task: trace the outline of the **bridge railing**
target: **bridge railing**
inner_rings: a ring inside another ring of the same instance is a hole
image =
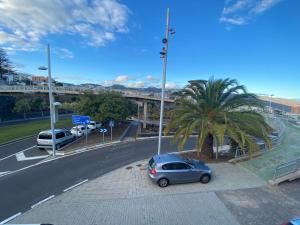
[[[49,90],[47,85],[43,86],[25,85],[0,85],[0,92],[4,93],[17,92],[29,93],[36,92],[48,92],[48,89]],[[99,93],[100,90],[96,89],[79,87],[67,87],[53,86],[53,92],[55,93],[70,94],[78,94],[83,93],[87,91],[91,91],[95,93]],[[148,100],[156,100],[154,101],[160,100],[160,94],[157,93],[153,94],[145,93],[137,91],[118,91],[126,97],[133,98],[142,98]],[[164,100],[172,102],[175,100],[169,98],[167,95]]]
[[[274,175],[273,177],[274,181],[276,179],[284,176],[298,171],[299,169],[300,171],[300,157],[296,159],[282,164],[277,166],[275,169]]]
[[[25,86],[19,85],[10,85],[12,86],[6,85],[0,85],[0,91],[3,92],[40,92],[38,91],[44,92],[48,92],[49,89],[48,86],[42,86],[24,85]],[[89,90],[85,88],[69,87],[60,87],[54,86],[53,88],[53,92],[70,93],[81,93],[86,91]]]

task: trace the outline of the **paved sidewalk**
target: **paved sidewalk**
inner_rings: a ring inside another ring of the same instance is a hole
[[[43,223],[79,225],[84,224],[128,224],[132,225],[153,224],[175,224],[220,225],[239,225],[239,224],[215,193],[215,191],[231,190],[252,187],[260,187],[265,185],[265,182],[240,167],[225,163],[215,164],[210,165],[215,174],[221,174],[218,176],[214,176],[212,181],[208,184],[195,183],[182,185],[172,185],[163,189],[154,184],[147,178],[145,169],[146,161],[141,161],[116,170],[65,193],[35,208],[22,215],[10,223]]]

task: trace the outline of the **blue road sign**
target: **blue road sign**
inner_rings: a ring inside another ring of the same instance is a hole
[[[114,120],[110,120],[109,122],[109,126],[112,127],[114,127],[115,123]]]
[[[75,125],[86,125],[90,123],[90,117],[88,116],[72,115],[72,123]]]
[[[99,131],[101,133],[106,133],[107,131],[107,129],[105,128],[100,128]]]

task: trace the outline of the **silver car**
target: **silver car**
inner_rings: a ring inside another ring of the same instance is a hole
[[[73,134],[67,130],[63,129],[56,129],[54,130],[55,136],[55,147],[57,150],[64,145],[73,141],[75,138]],[[45,149],[52,148],[52,142],[53,144],[52,136],[52,132],[51,130],[47,130],[39,133],[37,139],[37,147],[40,149]]]
[[[210,168],[204,163],[198,160],[194,160],[183,157],[178,154],[163,154],[161,155],[156,155],[152,157],[149,161],[148,171],[148,175],[151,180],[156,183],[161,187],[165,187],[169,185],[169,184],[182,183],[195,182],[199,181],[203,183],[207,183],[211,180],[212,172]]]

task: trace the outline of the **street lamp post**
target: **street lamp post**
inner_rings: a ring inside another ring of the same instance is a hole
[[[55,141],[56,140],[55,133],[54,128],[55,130],[54,123],[54,107],[55,107],[53,103],[52,85],[51,70],[51,65],[50,50],[50,46],[51,45],[47,44],[47,54],[48,68],[43,66],[39,67],[39,70],[48,70],[48,81],[49,95],[50,113],[51,128],[52,138],[52,150],[54,158],[55,156],[55,152],[56,148]]]
[[[164,45],[162,52],[160,52],[161,56],[162,59],[163,57],[163,67],[162,84],[161,89],[162,87],[161,96],[160,116],[159,126],[159,130],[158,149],[158,155],[160,155],[161,149],[162,133],[163,123],[164,107],[165,89],[166,77],[167,65],[168,45],[169,33],[174,34],[175,32],[175,30],[169,28],[170,14],[170,10],[171,9],[167,8],[166,25],[166,29],[165,36],[162,41]]]

